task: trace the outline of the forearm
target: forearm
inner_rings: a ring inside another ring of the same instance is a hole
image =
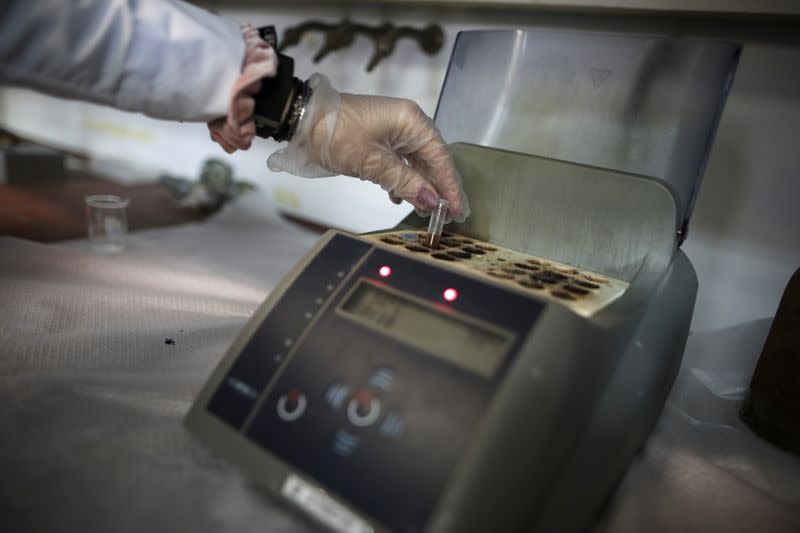
[[[239,28],[208,12],[176,0],[143,0],[133,5],[123,0],[96,0],[89,2],[65,2],[61,0],[14,0],[5,4],[0,13],[0,81],[25,86],[60,96],[85,100],[143,113],[158,118],[191,121],[205,121],[227,114],[231,87],[241,71],[244,47]]]

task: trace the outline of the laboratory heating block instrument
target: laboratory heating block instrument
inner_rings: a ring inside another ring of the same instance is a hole
[[[656,421],[680,364],[698,287],[691,264],[680,249],[713,135],[737,62],[740,46],[726,42],[615,34],[492,31],[459,33],[435,117],[464,181],[473,211],[465,223],[449,225],[436,246],[426,246],[426,221],[412,214],[393,230],[360,235],[329,231],[269,296],[247,324],[201,392],[186,419],[189,429],[278,497],[322,527],[336,532],[580,531],[589,527]]]

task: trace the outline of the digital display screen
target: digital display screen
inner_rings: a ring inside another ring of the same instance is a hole
[[[385,287],[362,281],[355,288],[340,307],[342,314],[394,338],[412,345],[450,363],[468,370],[489,379],[497,369],[513,340],[513,334],[507,330],[455,312],[437,309],[426,302]]]

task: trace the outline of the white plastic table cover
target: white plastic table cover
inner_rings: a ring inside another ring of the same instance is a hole
[[[94,254],[83,241],[48,246],[12,238],[0,238],[0,514],[3,531],[295,532],[315,530],[306,520],[274,501],[227,462],[215,456],[183,428],[182,419],[208,375],[257,306],[318,237],[283,221],[257,194],[240,199],[208,222],[132,234],[125,253],[111,257]],[[727,330],[691,335],[682,369],[660,421],[594,527],[598,531],[800,531],[800,459],[772,447],[749,432],[735,416],[770,324],[766,319]]]

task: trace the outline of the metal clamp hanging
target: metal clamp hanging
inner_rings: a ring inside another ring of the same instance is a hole
[[[374,51],[366,67],[366,72],[371,72],[380,62],[394,51],[397,41],[402,38],[411,38],[417,41],[422,51],[429,55],[437,53],[442,47],[444,40],[444,32],[438,24],[431,24],[422,29],[417,29],[406,26],[399,27],[388,22],[376,27],[351,22],[347,18],[336,24],[331,24],[318,21],[308,21],[286,29],[278,50],[281,51],[291,46],[297,45],[306,33],[317,31],[323,33],[325,39],[323,45],[313,57],[314,64],[319,62],[331,52],[345,48],[351,45],[357,34],[365,34],[373,40]]]

